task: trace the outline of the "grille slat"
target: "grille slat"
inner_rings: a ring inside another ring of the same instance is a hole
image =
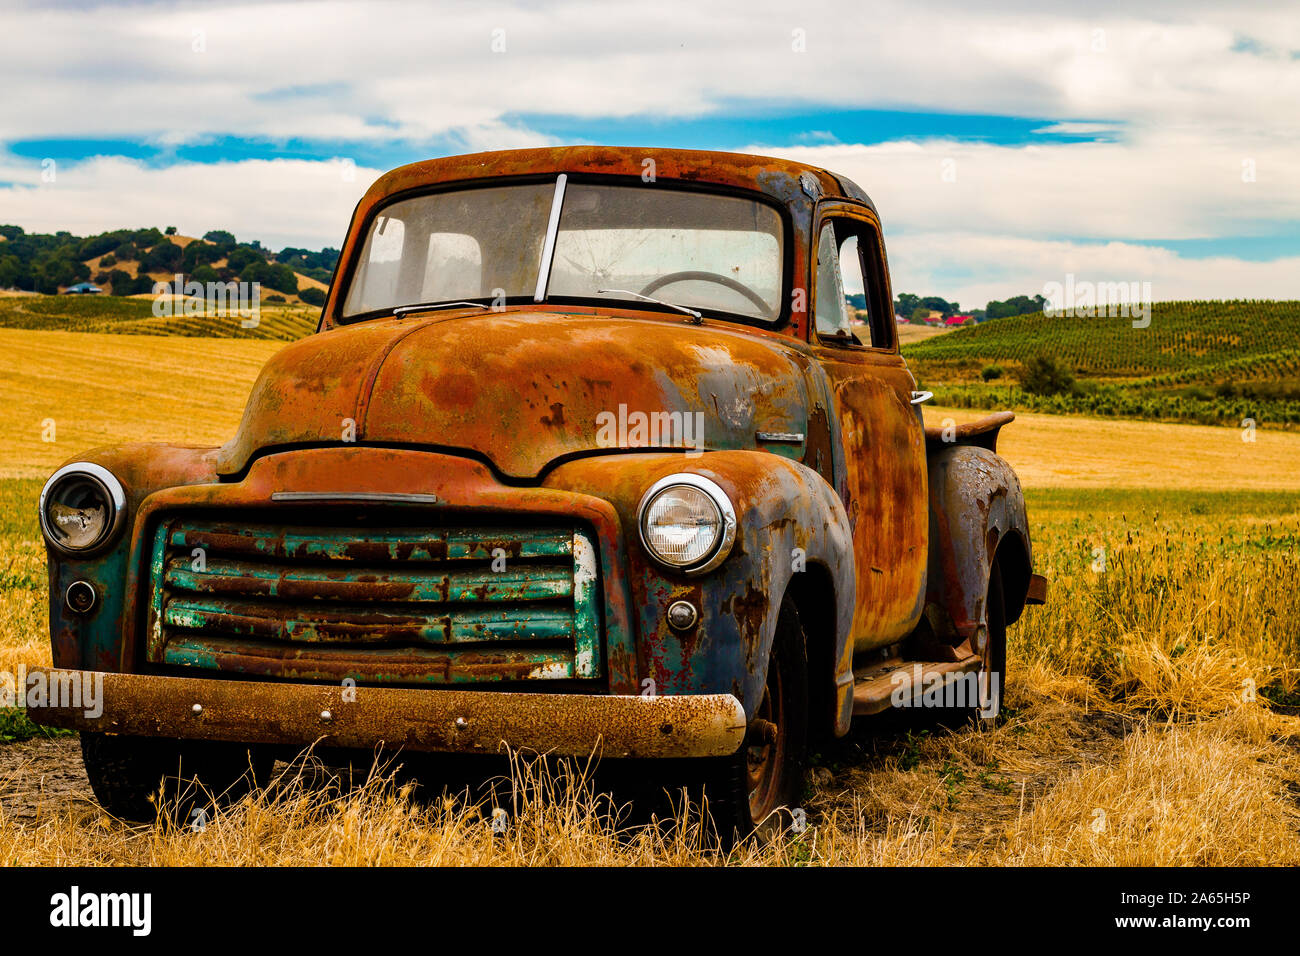
[[[468,529],[411,528],[387,531],[356,529],[354,538],[340,539],[322,538],[320,529],[298,526],[284,528],[276,531],[252,529],[227,523],[213,523],[202,528],[177,528],[171,531],[168,545],[188,549],[199,547],[231,555],[287,559],[345,560],[386,560],[404,563],[455,560],[490,560],[499,548],[508,559],[561,557],[572,554],[572,537],[538,536],[537,529],[511,528],[490,528],[478,532]]]
[[[455,642],[531,640],[555,640],[569,637],[574,626],[570,610],[512,609],[501,611],[459,611],[455,614],[421,614],[359,606],[284,605],[273,609],[253,602],[225,602],[215,606],[177,597],[165,603],[164,624],[185,630],[209,630],[236,635],[305,642],[442,643]]]
[[[152,554],[146,658],[155,663],[304,678],[335,679],[342,673],[358,680],[446,682],[600,676],[599,612],[595,548],[584,530],[568,528],[487,527],[479,531],[463,527],[271,526],[233,521],[172,517],[157,526]]]
[[[572,597],[573,576],[571,567],[527,566],[498,572],[478,570],[453,571],[441,574],[431,570],[409,571],[359,567],[337,568],[296,567],[288,570],[282,565],[204,558],[202,570],[194,570],[195,558],[175,557],[168,561],[164,579],[170,590],[227,595],[257,595],[289,599],[350,600],[362,599],[413,602],[457,602],[528,601]]]

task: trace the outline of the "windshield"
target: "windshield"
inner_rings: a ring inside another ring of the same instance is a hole
[[[632,293],[687,307],[767,320],[780,316],[784,227],[774,207],[756,200],[648,185],[605,185],[550,183],[464,189],[406,199],[384,207],[370,226],[344,306],[344,318],[413,305],[468,300],[504,301],[513,298],[623,300],[643,304]],[[562,202],[549,263],[546,239],[558,188]]]

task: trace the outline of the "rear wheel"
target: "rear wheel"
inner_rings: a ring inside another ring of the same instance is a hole
[[[795,807],[803,790],[808,730],[808,693],[806,641],[795,605],[789,599],[782,604],[762,698],[756,708],[743,746],[733,756],[707,761],[703,791],[709,817],[725,847],[759,829],[775,831],[780,828],[779,809]]]
[[[116,817],[138,821],[152,821],[159,813],[158,797],[161,788],[162,806],[178,824],[188,825],[205,818],[219,806],[233,802],[256,786],[264,786],[269,780],[275,758],[259,748],[222,741],[190,741],[81,732],[83,758],[91,787],[101,806]]]
[[[999,566],[995,560],[991,570],[986,599],[987,628],[983,648],[977,648],[981,661],[978,684],[979,696],[976,716],[980,719],[993,720],[999,714],[1005,689],[1006,667],[1007,629],[1005,610],[1005,595]]]
[[[1006,627],[1004,594],[1000,570],[995,560],[991,570],[986,593],[986,623],[984,629],[977,633],[972,643],[974,652],[980,659],[978,673],[966,676],[967,683],[960,687],[961,693],[957,699],[959,706],[944,707],[938,712],[939,721],[946,726],[955,727],[967,724],[970,720],[983,721],[995,720],[1000,711],[1005,688],[1006,666]]]

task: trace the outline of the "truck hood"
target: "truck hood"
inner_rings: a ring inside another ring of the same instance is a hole
[[[739,331],[714,323],[699,326],[656,319],[511,311],[500,313],[444,313],[424,318],[368,322],[315,334],[282,349],[265,366],[255,384],[236,437],[218,450],[217,470],[220,475],[237,475],[262,451],[284,446],[348,442],[436,447],[484,456],[504,475],[520,479],[534,478],[559,457],[598,450],[637,447],[683,447],[702,450],[758,448],[757,432],[805,433],[807,425],[806,357],[778,337]]]

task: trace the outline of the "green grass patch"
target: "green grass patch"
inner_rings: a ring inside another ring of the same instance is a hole
[[[48,739],[58,737],[74,736],[76,731],[67,729],[46,727],[35,723],[27,717],[25,708],[17,707],[0,707],[0,744],[15,743],[39,737]]]
[[[0,539],[40,540],[39,520],[37,510],[40,492],[44,482],[40,479],[0,479]]]

